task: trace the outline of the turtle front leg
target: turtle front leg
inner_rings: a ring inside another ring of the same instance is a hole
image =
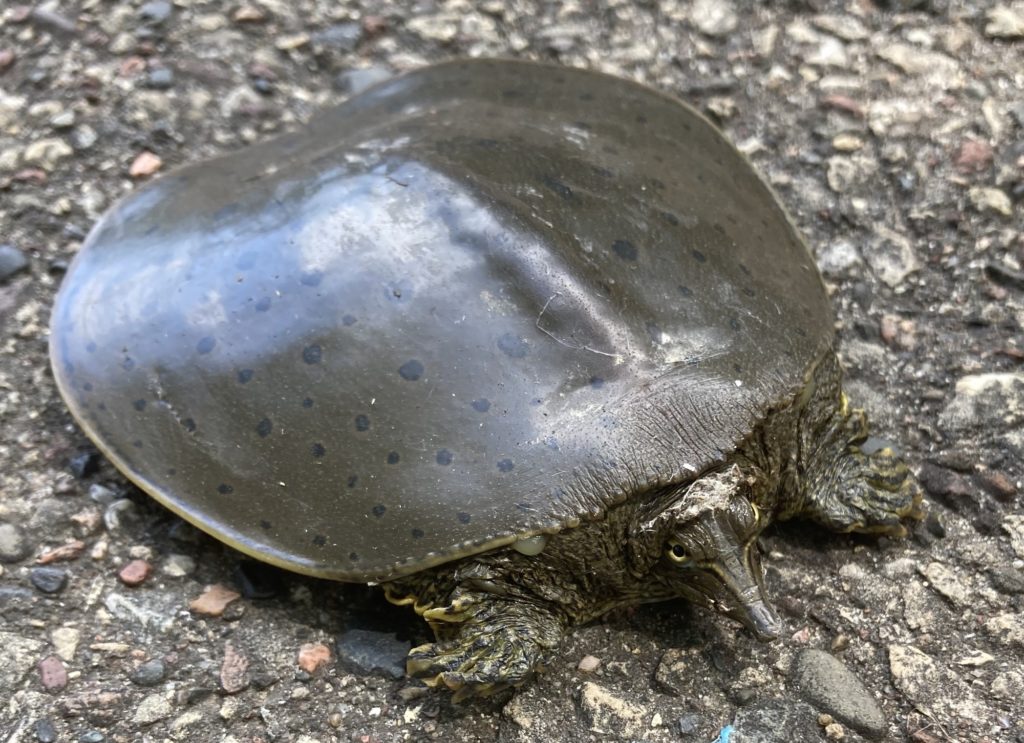
[[[804,437],[805,475],[791,501],[783,504],[782,518],[798,516],[811,519],[836,532],[861,532],[904,536],[907,530],[901,521],[905,518],[922,519],[922,492],[916,480],[900,457],[889,447],[867,448],[868,426],[863,410],[850,408],[845,393],[840,393],[839,404],[825,426],[818,428],[813,435]]]
[[[434,606],[433,601],[407,596],[403,598],[400,584],[388,589],[388,598],[397,603],[413,603],[417,611],[428,621],[435,633],[436,641],[411,649],[407,659],[407,673],[433,687],[443,685],[455,691],[454,702],[476,695],[487,696],[507,688],[521,685],[549,664],[565,632],[565,624],[553,609],[530,599],[502,595],[474,589],[456,588],[445,604]]]

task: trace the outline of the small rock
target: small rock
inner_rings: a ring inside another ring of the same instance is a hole
[[[196,568],[196,563],[194,559],[187,555],[175,553],[168,556],[161,567],[161,572],[168,577],[179,578],[192,574]]]
[[[160,169],[162,165],[162,160],[154,153],[147,151],[142,151],[133,161],[129,169],[129,175],[134,178],[142,178],[150,176]]]
[[[410,642],[399,640],[394,634],[362,629],[348,629],[337,638],[336,647],[339,661],[350,666],[359,673],[387,675],[397,679],[405,676],[405,659],[411,647]]]
[[[143,663],[133,670],[129,676],[130,680],[137,685],[145,687],[151,687],[160,684],[164,679],[166,675],[166,665],[162,659],[156,658]]]
[[[4,281],[19,272],[24,270],[29,267],[29,262],[25,255],[19,250],[13,246],[8,244],[0,244],[0,282]],[[0,554],[0,561],[2,561],[2,554]]]
[[[56,729],[52,721],[46,718],[44,718],[36,721],[34,728],[35,739],[40,743],[55,743],[58,739]]]
[[[792,743],[796,741],[811,741],[820,740],[820,729],[817,724],[817,714],[808,704],[790,699],[774,699],[738,709],[729,734],[722,736],[721,740],[730,743]]]
[[[860,257],[856,247],[851,241],[840,239],[824,245],[818,252],[818,265],[824,273],[832,275],[841,275],[860,263]]]
[[[993,678],[989,688],[993,696],[1006,702],[1018,701],[1024,697],[1024,675],[1020,672],[1011,670],[998,674]]]
[[[145,23],[156,25],[163,24],[170,16],[173,9],[172,3],[167,0],[153,0],[144,4],[139,8],[138,13],[139,18]]]
[[[909,75],[921,75],[932,74],[944,78],[952,78],[958,70],[957,62],[944,54],[908,44],[897,42],[883,46],[876,52],[879,57],[893,65]]]
[[[956,382],[954,398],[939,416],[940,425],[948,430],[959,431],[975,428],[990,428],[995,425],[1010,428],[1024,424],[1024,373],[985,373],[963,377]]]
[[[82,734],[79,738],[79,743],[103,743],[106,739],[104,735],[100,732],[95,730],[91,730]]]
[[[618,736],[632,737],[640,734],[644,727],[642,720],[647,716],[644,709],[615,695],[600,685],[587,681],[580,689],[578,701],[581,713],[593,732],[606,735],[613,732]]]
[[[993,38],[1014,39],[1024,38],[1024,6],[1013,7],[1006,5],[997,5],[989,10],[987,14],[987,23],[984,29],[986,35]]]
[[[694,714],[684,714],[677,721],[677,727],[681,735],[685,737],[698,735],[700,727],[700,718]]]
[[[352,95],[357,95],[376,84],[392,78],[392,72],[387,68],[380,65],[374,65],[364,68],[347,70],[337,75],[334,80],[334,87],[340,92]]]
[[[124,524],[134,521],[138,518],[138,510],[135,502],[128,498],[119,498],[108,505],[103,514],[103,521],[106,528],[109,532],[115,532],[121,529]]]
[[[0,630],[0,688],[6,692],[14,690],[22,681],[31,670],[44,647],[44,643],[38,640],[23,637],[12,632],[7,632]]]
[[[71,135],[71,141],[74,148],[78,150],[86,150],[92,147],[98,139],[98,135],[92,127],[86,124],[82,124],[74,129]]]
[[[984,625],[987,632],[1003,645],[1013,648],[1020,649],[1024,648],[1024,613],[1003,612],[987,620]]]
[[[880,708],[858,677],[849,671],[843,663],[824,651],[813,649],[808,649],[801,652],[797,659],[794,675],[801,692],[805,699],[871,739],[880,739],[887,730],[886,720]]]
[[[245,689],[249,685],[248,671],[250,663],[245,654],[231,642],[227,642],[225,646],[224,658],[220,670],[220,681],[222,689],[228,694],[235,694]]]
[[[232,16],[232,20],[237,23],[259,23],[265,21],[267,17],[265,12],[260,7],[253,5],[244,5],[236,9]]]
[[[29,574],[30,581],[36,589],[45,594],[54,594],[60,592],[67,585],[68,575],[66,571],[58,568],[42,567],[36,567],[31,570]]]
[[[965,607],[969,602],[971,593],[969,587],[964,585],[952,570],[941,563],[933,561],[919,571],[929,582],[931,587],[956,606]]]
[[[919,474],[919,482],[929,494],[959,512],[964,512],[966,508],[976,505],[974,490],[966,479],[962,475],[929,462],[922,464]]]
[[[142,584],[148,577],[152,570],[151,564],[145,560],[141,559],[135,559],[123,566],[119,572],[118,576],[122,583],[128,586],[137,586]]]
[[[147,87],[160,90],[170,89],[174,83],[174,74],[172,69],[168,67],[156,67],[149,70],[147,75],[146,82]]]
[[[279,37],[275,41],[275,47],[281,51],[291,51],[299,49],[309,44],[310,40],[310,35],[303,33]]]
[[[54,562],[69,561],[76,559],[85,550],[86,544],[78,539],[58,547],[44,551],[36,560],[37,564],[49,564]]]
[[[734,5],[726,0],[696,0],[692,6],[690,14],[692,22],[700,32],[713,37],[723,37],[734,31],[738,24],[738,17]]]
[[[1006,595],[1020,595],[1024,594],[1024,572],[1008,566],[1001,566],[989,570],[989,576],[996,590]]]
[[[318,668],[329,663],[331,659],[331,652],[329,647],[320,643],[308,643],[302,645],[299,650],[298,657],[298,665],[306,672],[310,674],[314,673]]]
[[[53,630],[50,636],[57,655],[63,660],[70,663],[74,658],[80,639],[80,631],[71,627],[61,627]]]
[[[970,201],[979,212],[991,211],[1008,217],[1012,215],[1013,206],[1009,196],[1002,189],[990,187],[972,187],[969,192]]]
[[[132,719],[133,723],[141,725],[149,725],[168,717],[173,713],[170,696],[166,694],[159,693],[149,695],[142,699],[136,708],[135,713]]]
[[[13,65],[17,58],[15,52],[10,49],[0,49],[0,74],[2,74]]]
[[[32,548],[23,531],[15,524],[7,523],[0,523],[0,563],[15,563],[24,559],[31,553]]]
[[[86,451],[72,457],[69,461],[69,468],[74,476],[80,480],[95,473],[99,467],[100,457],[96,451]]]
[[[241,594],[221,584],[214,584],[206,587],[203,593],[189,604],[190,610],[198,614],[209,616],[221,616],[228,605],[239,598]]]
[[[39,662],[38,667],[41,681],[44,688],[48,691],[54,692],[62,690],[67,686],[68,680],[68,676],[66,668],[62,660],[54,655],[50,655]]]
[[[601,660],[593,655],[585,655],[579,662],[577,667],[580,672],[585,673],[594,673],[601,665]]]
[[[45,171],[50,171],[63,159],[73,154],[73,149],[61,138],[45,138],[36,141],[27,146],[22,155],[23,163],[37,165]]]
[[[109,505],[118,499],[118,495],[115,491],[97,483],[90,486],[88,493],[91,500],[101,505],[105,506]]]
[[[885,227],[877,226],[864,244],[862,251],[865,262],[875,275],[890,287],[895,288],[901,285],[909,274],[920,269],[921,263],[910,240],[905,236]]]
[[[957,170],[966,174],[981,172],[988,168],[992,164],[993,154],[992,147],[982,140],[968,139],[963,142],[958,150],[954,159],[954,164]]]

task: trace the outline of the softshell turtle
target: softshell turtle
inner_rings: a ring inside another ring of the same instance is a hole
[[[622,604],[684,596],[735,617],[763,639],[776,635],[780,624],[764,595],[756,539],[771,519],[809,518],[833,530],[902,534],[901,517],[916,514],[921,492],[892,449],[865,447],[867,424],[842,393],[829,301],[811,255],[773,193],[711,123],[681,102],[631,82],[593,72],[509,61],[461,61],[423,68],[377,86],[322,115],[301,131],[162,177],[118,203],[95,227],[68,272],[53,312],[50,353],[59,389],[84,430],[127,477],[174,512],[249,555],[303,573],[346,581],[382,582],[391,601],[413,605],[435,628],[437,641],[410,652],[409,673],[469,693],[520,684],[549,661],[565,629]]]

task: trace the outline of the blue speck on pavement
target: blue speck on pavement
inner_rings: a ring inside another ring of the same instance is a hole
[[[719,737],[715,743],[728,743],[731,734],[734,728],[730,725],[726,725],[720,732]]]

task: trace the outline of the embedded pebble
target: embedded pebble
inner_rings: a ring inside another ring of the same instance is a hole
[[[357,628],[346,630],[337,637],[336,646],[339,661],[361,673],[390,676],[397,679],[405,676],[405,660],[412,643],[399,639],[393,634]]]
[[[196,569],[196,562],[192,557],[183,554],[175,553],[168,556],[161,566],[161,572],[168,577],[179,578],[192,574]]]
[[[820,740],[820,732],[815,711],[807,703],[786,699],[774,699],[743,707],[737,711],[728,734],[721,736],[721,740],[731,743],[792,743],[796,741],[811,741]]]
[[[189,609],[198,614],[209,616],[221,616],[229,605],[241,597],[240,593],[221,584],[214,584],[206,587],[201,595],[190,602]]]
[[[848,670],[844,664],[828,653],[815,649],[805,649],[797,657],[794,673],[796,683],[805,699],[871,739],[880,739],[887,732],[887,722],[880,708],[858,677]]]
[[[235,694],[245,689],[250,682],[249,673],[250,661],[243,651],[230,641],[225,644],[224,655],[220,670],[220,686],[226,694]]]
[[[62,660],[54,655],[50,655],[39,662],[38,667],[41,682],[44,688],[48,691],[59,691],[65,688],[68,682],[68,675],[67,670]]]
[[[1013,216],[1013,204],[1008,194],[1000,188],[980,187],[972,187],[969,191],[969,197],[972,203],[979,212],[991,211],[1006,217]]]
[[[129,562],[120,569],[118,573],[118,577],[122,583],[128,586],[137,586],[142,584],[149,576],[152,570],[151,564],[145,560],[141,559],[134,559]]]
[[[145,151],[136,156],[129,168],[129,175],[134,178],[144,178],[152,175],[162,167],[162,161],[160,157],[150,151]]]
[[[1024,373],[992,372],[965,376],[956,381],[954,398],[940,414],[939,421],[943,427],[956,431],[962,431],[973,428],[991,427],[994,423],[1007,427],[1020,425],[1024,420]]]
[[[171,715],[173,711],[169,694],[158,693],[149,695],[141,700],[135,710],[132,722],[139,725],[150,725]]]
[[[587,673],[592,673],[598,670],[601,665],[601,660],[593,655],[585,655],[579,662],[577,667],[580,672]]]
[[[644,727],[643,721],[647,716],[643,708],[624,699],[605,688],[593,682],[586,681],[579,690],[578,701],[581,714],[594,733],[613,733],[619,736],[632,737],[640,734]]]
[[[22,155],[23,162],[32,165],[37,165],[44,170],[49,171],[54,169],[58,163],[73,154],[73,149],[61,138],[44,138],[34,142],[25,149]]]
[[[32,552],[32,547],[24,533],[17,525],[10,523],[0,523],[0,563],[11,563],[18,562],[26,558]]]
[[[130,680],[137,685],[145,687],[155,686],[162,682],[166,676],[167,670],[166,665],[162,659],[154,658],[141,664],[129,674]]]
[[[68,575],[66,571],[58,568],[40,567],[36,567],[31,570],[29,574],[30,582],[41,592],[47,594],[54,594],[59,592],[65,588],[68,579]]]
[[[8,244],[0,244],[0,282],[1,282],[28,268],[29,262],[24,253],[13,246]]]
[[[735,29],[738,23],[738,19],[736,9],[732,2],[725,0],[695,0],[690,11],[690,17],[697,29],[708,36],[717,37],[724,37]]]
[[[72,662],[77,651],[81,633],[78,629],[71,627],[60,627],[55,629],[51,632],[50,637],[57,655],[63,660],[67,662]]]
[[[34,728],[34,732],[35,738],[38,743],[55,743],[58,738],[56,729],[52,721],[46,718],[43,718],[36,721]]]
[[[304,671],[310,674],[314,673],[317,669],[329,663],[331,659],[331,652],[329,647],[320,643],[308,643],[301,646],[298,653],[298,665]]]

